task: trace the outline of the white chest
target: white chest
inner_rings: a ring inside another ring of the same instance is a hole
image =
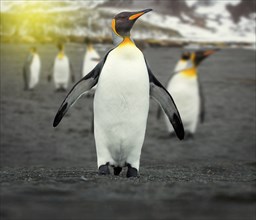
[[[55,81],[62,81],[60,82],[64,81],[64,82],[68,81],[69,75],[69,61],[67,57],[65,56],[61,59],[60,59],[57,57],[56,57],[54,65],[54,77]]]
[[[31,72],[37,74],[38,74],[38,73],[40,69],[40,67],[41,65],[39,56],[36,54],[33,56],[33,58],[30,68],[31,68]]]
[[[197,77],[188,77],[178,73],[177,75],[176,73],[170,81],[167,87],[169,92],[174,96],[178,96],[182,97],[186,99],[189,99],[199,95]]]
[[[95,126],[103,130],[106,129],[113,129],[113,134],[121,136],[127,136],[127,131],[131,131],[133,128],[144,130],[146,126],[146,122],[148,114],[149,104],[149,81],[147,69],[143,55],[135,46],[130,48],[123,47],[114,49],[108,56],[102,71],[98,82],[94,100],[94,104]]]
[[[168,85],[167,91],[168,90],[169,91],[173,98],[178,109],[183,122],[184,128],[186,130],[193,132],[195,129],[196,124],[198,120],[199,113],[200,99],[199,93],[198,82],[196,77],[188,77],[178,73],[173,77]]]
[[[145,100],[149,99],[149,81],[148,74],[146,66],[143,55],[135,46],[126,48],[125,47],[117,48],[109,54],[101,73],[97,87],[96,96],[96,102],[99,98],[101,103],[105,103],[110,108],[122,109],[123,108],[136,108],[136,104],[140,105],[141,101],[145,102]]]

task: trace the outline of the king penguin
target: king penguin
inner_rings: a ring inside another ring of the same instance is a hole
[[[57,55],[55,58],[53,65],[53,71],[51,71],[53,75],[53,79],[56,90],[57,91],[66,91],[70,80],[70,77],[74,83],[75,79],[73,68],[69,59],[65,53],[63,44],[58,44],[57,46],[58,50],[59,50]],[[48,79],[48,81],[50,81],[52,77],[49,74]]]
[[[84,56],[83,66],[82,71],[82,77],[83,77],[89,73],[98,63],[100,61],[100,57],[98,53],[94,48],[91,42],[87,42],[86,48],[86,52]]]
[[[26,59],[23,69],[24,86],[24,90],[33,90],[37,84],[38,84],[40,75],[41,63],[39,55],[38,56],[36,47],[31,47],[29,53],[29,54]]]
[[[204,102],[204,97],[201,84],[198,79],[198,74],[197,69],[200,63],[206,58],[217,50],[199,50],[197,51],[187,51],[183,52],[180,59],[176,65],[174,72],[174,74],[169,81],[167,87],[168,92],[171,93],[179,111],[184,127],[186,137],[193,137],[196,130],[199,119],[202,123],[204,120],[205,111]],[[167,118],[165,118],[167,129],[171,135],[174,131]]]
[[[126,177],[137,177],[139,171],[141,150],[144,140],[149,107],[150,96],[156,99],[160,104],[164,110],[173,126],[178,138],[183,139],[184,135],[183,125],[178,111],[171,96],[153,74],[144,57],[143,53],[138,49],[130,38],[130,31],[137,19],[153,9],[145,9],[145,10],[134,12],[122,12],[116,15],[112,21],[112,28],[116,34],[122,37],[122,41],[117,46],[110,50],[96,67],[76,84],[67,95],[60,107],[54,119],[53,126],[56,127],[70,107],[74,104],[79,97],[97,84],[94,100],[94,132],[96,147],[98,169],[100,175],[110,174],[109,166],[113,166],[115,175],[119,175],[123,167],[128,166]]]

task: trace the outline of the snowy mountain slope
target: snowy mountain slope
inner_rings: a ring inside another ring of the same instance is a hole
[[[63,36],[72,36],[96,38],[111,38],[111,21],[115,14],[115,12],[111,10],[105,10],[101,8],[97,8],[95,4],[89,4],[89,2],[74,1],[72,2],[68,1],[56,2],[34,2],[26,2],[26,4],[5,2],[6,3],[1,12],[1,18],[4,22],[1,22],[0,32],[2,36],[12,36],[17,38],[27,36],[29,36],[41,41],[44,36],[48,36],[50,38],[57,38]],[[152,23],[138,21],[137,26],[134,32],[134,36],[140,38],[152,38],[160,36],[165,36],[166,39],[174,36],[181,37],[179,33],[170,28],[162,27]],[[102,2],[97,1],[97,5]]]
[[[166,40],[230,42],[255,42],[255,21],[256,17],[255,6],[255,1],[251,0],[183,0],[175,1],[153,0],[141,1],[143,0],[115,1],[102,0],[72,1],[64,0],[62,1],[1,1],[1,23],[0,30],[1,36],[5,36],[18,38],[28,36],[38,40],[43,37],[52,39],[57,37],[64,36],[92,37],[97,38],[110,38],[110,26],[111,20],[115,14],[123,10],[135,10],[147,8],[154,8],[153,12],[141,17],[133,31],[134,38]]]
[[[106,7],[116,8],[116,7],[120,8],[124,7],[130,10],[140,8],[154,8],[154,13],[149,13],[147,20],[152,24],[156,24],[162,27],[171,28],[180,32],[185,39],[195,41],[230,41],[255,42],[255,30],[256,26],[255,21],[256,16],[255,5],[255,0],[190,0],[168,1],[155,0],[141,1],[132,0],[128,2],[112,1],[107,1],[102,5]],[[119,10],[115,9],[115,13]]]

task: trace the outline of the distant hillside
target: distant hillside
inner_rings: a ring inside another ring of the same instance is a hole
[[[110,31],[111,20],[116,14],[123,10],[137,10],[147,8],[153,8],[153,12],[141,17],[136,24],[133,30],[133,37],[137,39],[146,39],[150,42],[157,42],[161,44],[172,41],[181,42],[255,42],[255,20],[256,16],[255,9],[255,1],[245,0],[224,0],[220,1],[210,0],[183,0],[175,1],[153,0],[141,1],[135,0],[123,1],[104,0],[92,1],[70,1],[29,1],[25,4],[20,1],[1,2],[1,23],[0,27],[1,41],[8,42],[51,42],[59,40],[83,42],[85,38],[91,38],[98,42],[111,42],[111,29]]]
[[[101,8],[92,7],[89,5],[82,4],[81,2],[38,2],[30,2],[27,4],[11,4],[7,10],[1,12],[1,35],[3,40],[20,41],[39,41],[43,42],[52,41],[56,39],[67,39],[83,41],[84,37],[94,38],[95,41],[105,41],[103,40],[111,41],[111,21],[115,14],[115,12],[111,10],[105,10]],[[155,24],[148,23],[147,21],[138,21],[132,35],[135,37],[144,39],[164,36],[167,38],[176,37],[181,37],[178,31],[165,27],[161,27]]]
[[[154,0],[140,1],[135,0],[125,1],[119,1],[107,0],[100,6],[103,7],[118,8],[122,9],[124,8],[132,10],[145,8],[153,8],[155,12],[149,15],[148,20],[152,23],[156,24],[162,27],[169,28],[179,31],[182,36],[187,40],[202,41],[209,41],[230,42],[234,41],[239,42],[255,42],[255,30],[256,26],[255,22],[256,16],[256,1],[252,0],[223,0],[219,1],[213,0],[186,0],[170,1]]]

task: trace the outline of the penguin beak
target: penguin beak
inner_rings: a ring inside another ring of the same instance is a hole
[[[197,66],[206,58],[218,51],[220,49],[210,49],[212,50],[198,51],[194,54],[196,55],[195,57],[195,61],[194,61],[196,66]]]
[[[129,20],[135,20],[139,18],[141,16],[153,10],[151,9],[145,9],[145,10],[134,12],[129,18]]]
[[[205,58],[208,57],[208,56],[213,54],[219,50],[220,49],[213,49],[215,50],[210,50],[204,51],[204,54],[203,54]]]

